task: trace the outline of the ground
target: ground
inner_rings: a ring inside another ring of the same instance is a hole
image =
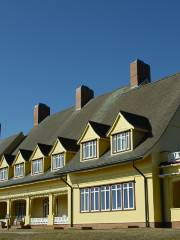
[[[101,239],[106,240],[143,240],[180,240],[180,229],[147,229],[124,229],[102,230],[78,230],[74,229],[64,230],[38,229],[22,230],[18,229],[4,230],[0,230],[0,240],[29,240],[74,240],[97,240]]]

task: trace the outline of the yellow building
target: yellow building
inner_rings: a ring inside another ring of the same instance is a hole
[[[36,226],[87,227],[98,228],[133,227],[156,227],[165,226],[180,227],[180,109],[180,74],[173,75],[154,82],[150,82],[150,66],[139,60],[135,60],[130,67],[130,85],[95,98],[93,91],[86,86],[82,86],[76,89],[76,102],[74,106],[50,116],[50,108],[44,104],[36,105],[34,111],[34,126],[26,137],[21,133],[0,141],[0,221],[13,226],[17,224]]]

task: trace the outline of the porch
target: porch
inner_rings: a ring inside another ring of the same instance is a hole
[[[9,221],[10,225],[19,225],[17,224],[24,225],[48,225],[69,224],[68,209],[68,196],[67,192],[65,193],[53,194],[37,196],[30,196],[25,198],[19,199],[13,199],[3,200],[0,204],[0,222],[5,223],[7,226],[7,221]]]

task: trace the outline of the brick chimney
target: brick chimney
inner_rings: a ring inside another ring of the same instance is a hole
[[[89,100],[90,100],[94,97],[94,93],[93,90],[92,90],[86,86],[82,86],[84,85],[81,86],[76,89],[76,110],[80,110],[83,106],[89,102]]]
[[[131,87],[134,87],[151,82],[151,76],[150,69],[150,65],[149,65],[138,59],[136,60],[130,64],[130,77]]]
[[[50,107],[45,104],[41,103],[40,103],[36,105],[35,104],[34,111],[34,126],[36,126],[48,116],[50,115]]]

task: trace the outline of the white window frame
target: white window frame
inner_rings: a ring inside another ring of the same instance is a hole
[[[24,175],[24,163],[19,163],[21,164],[16,164],[14,167],[14,176],[17,177],[23,177]]]
[[[101,211],[110,211],[111,207],[111,189],[109,185],[105,185],[107,186],[101,186]],[[102,192],[104,192],[104,203],[105,207],[106,208],[102,209]],[[109,208],[107,208],[107,204],[106,199],[107,201],[106,193],[109,192]]]
[[[122,188],[122,184],[115,184],[111,185],[111,207],[112,211],[118,210],[122,210],[122,196],[123,192]],[[120,202],[121,207],[118,207],[118,198],[119,190],[121,195]],[[114,209],[113,204],[113,192],[115,192],[115,199],[116,197],[115,202],[116,207]]]
[[[3,181],[8,180],[8,167],[7,167],[0,169],[0,176],[2,176],[2,178],[0,178],[0,181]]]
[[[52,170],[56,170],[64,167],[65,163],[65,154],[63,153],[58,153],[60,154],[56,154],[52,155]],[[58,164],[56,163],[59,163],[59,166],[57,166]]]
[[[80,212],[89,212],[90,210],[90,192],[89,188],[82,188],[84,189],[80,189]],[[81,198],[83,198],[83,201],[84,205],[82,209],[82,203]],[[86,196],[87,198],[87,207],[86,204]]]
[[[123,183],[123,208],[124,210],[128,210],[135,209],[135,187],[134,182],[126,182],[128,183]],[[130,193],[129,189],[132,189],[133,191],[132,198],[133,196],[133,207],[130,207],[130,196],[129,191]],[[125,190],[127,190],[127,195],[128,207],[124,207],[125,204],[124,203]]]
[[[83,142],[82,145],[82,160],[85,161],[89,159],[97,158],[97,140],[93,140],[91,141]]]
[[[41,159],[32,160],[32,175],[34,175],[38,174],[43,173],[43,158],[39,158]],[[34,171],[34,166],[36,163],[36,171]]]
[[[123,132],[122,132],[115,134],[112,135],[112,153],[114,154],[130,150],[131,148],[131,131],[125,131]],[[118,144],[120,141],[120,145]]]
[[[91,212],[101,211],[100,210],[100,187],[93,187],[91,188],[90,189],[90,194],[91,206],[90,208]],[[96,209],[96,197],[98,197],[98,209]],[[92,201],[93,203],[94,208],[92,208]]]

